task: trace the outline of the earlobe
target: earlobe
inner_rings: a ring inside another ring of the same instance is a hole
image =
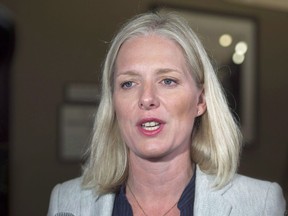
[[[202,104],[199,106],[198,107],[197,117],[203,115],[204,114],[206,110],[206,103],[205,105],[203,104]]]
[[[205,113],[206,109],[207,109],[206,105],[206,101],[204,91],[203,89],[201,93],[199,96],[199,98],[197,106],[197,116],[200,116]]]

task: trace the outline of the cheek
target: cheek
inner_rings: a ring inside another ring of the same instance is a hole
[[[114,101],[114,108],[117,120],[120,121],[122,120],[120,119],[125,119],[126,115],[125,117],[126,113],[124,112],[125,108],[124,106],[123,108],[123,103],[119,102],[121,101],[114,100],[113,103]]]
[[[130,118],[131,120],[133,109],[132,111],[131,105],[131,101],[125,100],[127,99],[122,99],[118,96],[113,98],[113,104],[117,120],[120,126],[126,123],[126,125],[129,121]]]
[[[194,97],[178,97],[175,103],[172,103],[173,110],[174,116],[181,120],[192,120],[195,118],[197,111],[196,102]]]
[[[125,134],[127,134],[127,132],[128,128],[126,124],[127,124],[127,120],[128,116],[127,113],[129,112],[125,112],[125,107],[123,105],[122,101],[117,100],[113,99],[113,104],[117,121],[119,129],[119,131],[122,137],[125,141],[126,142],[125,138]]]
[[[115,110],[118,109],[123,109],[128,108],[135,102],[136,96],[137,96],[135,92],[130,91],[128,92],[124,92],[124,90],[115,90],[114,94],[113,95],[113,103]]]

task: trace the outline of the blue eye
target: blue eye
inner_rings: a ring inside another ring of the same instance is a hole
[[[126,88],[131,88],[133,86],[133,82],[131,81],[127,81],[122,83],[121,84],[121,88],[128,89]]]
[[[164,85],[168,85],[169,86],[174,84],[177,82],[175,80],[167,78],[168,79],[164,79],[163,82]]]

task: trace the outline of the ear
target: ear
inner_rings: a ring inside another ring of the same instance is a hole
[[[205,113],[207,108],[206,103],[205,94],[204,89],[202,89],[200,94],[198,98],[197,111],[197,115],[196,115],[197,117],[200,116]]]

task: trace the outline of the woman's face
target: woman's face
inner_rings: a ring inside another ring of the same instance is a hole
[[[118,54],[115,65],[113,103],[122,136],[131,153],[139,157],[147,159],[157,159],[179,154],[185,151],[190,151],[191,135],[195,118],[203,113],[206,107],[202,89],[198,89],[195,82],[190,73],[185,61],[181,48],[173,41],[157,35],[150,35],[148,36],[142,36],[130,39],[123,44]]]

